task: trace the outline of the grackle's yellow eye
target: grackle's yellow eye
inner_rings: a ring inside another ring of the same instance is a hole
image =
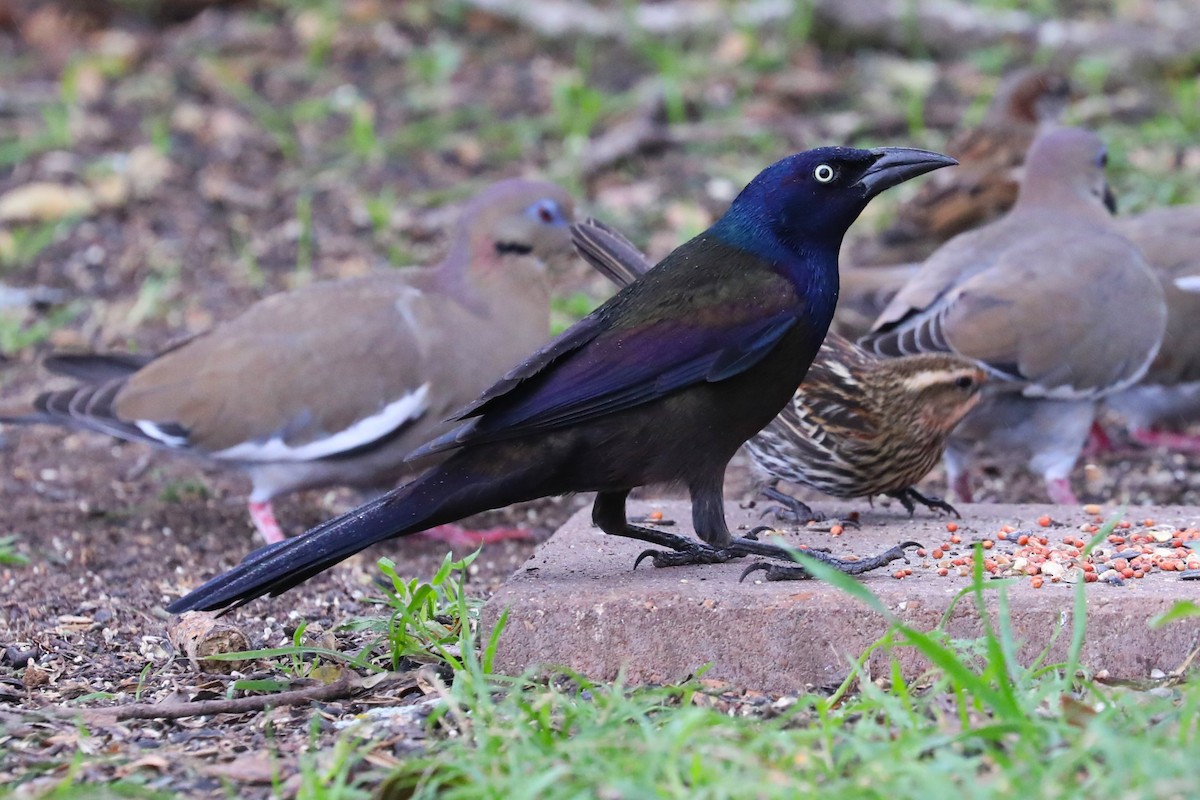
[[[830,183],[835,177],[835,171],[829,164],[818,164],[814,171],[814,178],[821,183]]]

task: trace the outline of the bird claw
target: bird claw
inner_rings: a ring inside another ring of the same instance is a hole
[[[654,567],[659,568],[703,564],[715,564],[724,563],[733,558],[741,558],[746,554],[728,548],[718,549],[706,546],[700,546],[693,549],[678,551],[664,551],[652,549],[648,549],[641,552],[635,561],[634,570],[645,558],[650,558]]]
[[[889,496],[899,501],[911,517],[915,515],[916,502],[931,511],[942,512],[953,514],[956,518],[961,519],[961,515],[954,506],[939,496],[925,495],[910,487],[899,491],[890,493]]]
[[[768,581],[797,580],[811,579],[812,575],[800,566],[790,566],[762,561],[749,565],[742,573],[739,579],[739,583],[743,582],[752,573],[760,570],[764,572],[764,579]]]
[[[895,560],[902,559],[908,564],[907,550],[911,548],[920,548],[922,544],[912,541],[905,541],[880,554],[855,561],[847,561],[831,557],[821,557],[817,560],[846,574],[857,575],[883,567]],[[763,571],[765,580],[774,581],[808,580],[814,576],[802,566],[777,564],[772,562],[761,561],[750,565],[742,573],[739,582],[743,581],[751,574],[757,571]],[[806,551],[808,555],[813,555],[813,551]]]
[[[790,522],[796,524],[803,524],[807,522],[819,522],[824,521],[826,517],[823,513],[813,510],[804,504],[798,503],[799,508],[808,509],[802,513],[797,511],[796,507],[781,505],[765,506],[760,514],[760,518],[765,517],[769,514],[777,521]]]
[[[958,519],[962,519],[961,515],[954,506],[940,496],[928,495],[921,494],[914,491],[911,493],[914,499],[926,506],[929,510],[945,512],[952,515]]]

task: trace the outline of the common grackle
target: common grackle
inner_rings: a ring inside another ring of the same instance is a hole
[[[414,447],[450,429],[445,417],[478,397],[507,367],[549,339],[549,284],[544,261],[567,261],[572,254],[567,228],[574,207],[566,192],[553,184],[509,179],[483,190],[466,208],[444,261],[430,269],[384,270],[358,278],[317,283],[259,301],[237,317],[152,358],[123,355],[64,355],[47,358],[46,369],[81,380],[77,387],[43,394],[30,406],[0,410],[9,419],[69,424],[201,457],[245,471],[253,483],[248,505],[255,525],[267,543],[284,539],[272,509],[272,498],[296,490],[335,484],[387,490],[416,473],[404,459]]]
[[[1086,130],[1066,128],[1044,133],[1031,146],[1018,199],[1010,214],[989,226],[960,235],[938,250],[894,299],[862,343],[878,354],[895,355],[923,352],[950,352],[976,360],[992,377],[983,400],[955,430],[946,453],[948,474],[960,498],[970,501],[968,466],[973,443],[985,443],[991,456],[1027,456],[1030,467],[1043,477],[1050,498],[1057,503],[1075,504],[1068,477],[1091,428],[1097,400],[1135,384],[1146,371],[1159,347],[1167,320],[1162,288],[1135,246],[1120,234],[1107,206],[1110,198],[1104,176],[1106,153],[1102,140]]]
[[[876,357],[841,336],[830,331],[793,399],[769,424],[745,443],[753,463],[770,483],[765,493],[798,521],[823,518],[802,502],[776,488],[778,480],[803,485],[836,497],[849,498],[886,494],[897,499],[911,515],[916,503],[958,515],[956,510],[942,499],[921,494],[914,487],[940,460],[950,433],[966,413],[976,405],[987,374],[970,360],[947,354],[926,354],[893,358]],[[617,232],[593,219],[571,225],[572,241],[586,260],[620,286],[632,281],[651,267],[636,247]]]
[[[459,415],[460,427],[420,448],[413,457],[453,450],[453,455],[409,484],[294,539],[261,550],[170,606],[171,611],[221,608],[284,591],[374,543],[515,502],[579,491],[596,491],[592,518],[605,533],[639,539],[669,552],[649,551],[656,565],[718,562],[749,553],[786,557],[782,548],[731,536],[724,518],[722,486],[725,467],[741,444],[770,421],[792,396],[825,336],[837,298],[837,253],[845,232],[874,195],[905,180],[955,162],[946,156],[905,148],[821,148],[789,156],[763,171],[746,186],[719,220],[513,370]],[[633,487],[660,482],[683,483],[691,491],[694,527],[702,542],[627,522],[625,500]],[[902,546],[858,563],[828,559],[849,573],[869,570],[903,555]]]

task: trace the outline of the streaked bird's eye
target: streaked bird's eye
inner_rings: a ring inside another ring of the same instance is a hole
[[[970,389],[974,384],[974,380],[968,376],[962,376],[956,379],[955,384],[958,387],[964,389]]]

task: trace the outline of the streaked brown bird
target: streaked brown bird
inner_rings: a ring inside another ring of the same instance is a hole
[[[1038,133],[1058,121],[1071,97],[1071,84],[1059,70],[1029,67],[1009,75],[1000,84],[979,125],[959,133],[947,144],[947,152],[960,162],[959,168],[931,177],[911,199],[900,206],[891,225],[874,240],[857,244],[848,261],[853,265],[890,264],[923,260],[942,244],[958,234],[997,219],[1011,208],[1017,197],[1025,155]]]
[[[546,262],[573,257],[567,227],[573,212],[572,200],[560,187],[542,182],[507,179],[484,190],[467,205],[443,262],[431,268],[383,270],[360,278],[316,283],[259,301],[237,317],[152,358],[94,354],[50,357],[44,366],[81,382],[73,388],[41,394],[24,414],[11,408],[0,410],[2,421],[57,423],[84,428],[194,456],[243,471],[253,481],[248,510],[257,529],[267,543],[283,540],[271,500],[297,490],[333,485],[387,490],[416,472],[404,459],[414,447],[452,428],[445,421],[453,411],[474,400],[510,366],[549,338],[549,293]],[[449,529],[443,538],[459,542],[462,532]]]
[[[1092,427],[1097,401],[1133,386],[1146,372],[1158,351],[1167,322],[1162,287],[1136,247],[1120,233],[1107,207],[1110,197],[1104,175],[1106,149],[1095,133],[1066,127],[1041,135],[1031,147],[1018,200],[1010,213],[995,223],[956,237],[932,255],[886,309],[862,344],[882,356],[945,351],[975,360],[992,378],[979,406],[966,416],[952,437],[946,452],[947,471],[958,496],[970,500],[969,471],[973,443],[982,443],[992,456],[1026,456],[1030,467],[1042,476],[1052,501],[1075,504],[1068,477]]]
[[[1106,399],[1105,404],[1123,416],[1133,440],[1148,446],[1160,446],[1183,451],[1200,452],[1200,436],[1182,429],[1200,419],[1200,205],[1156,209],[1116,220],[1118,229],[1138,247],[1161,281],[1165,295],[1168,313],[1167,329],[1157,356],[1144,377],[1136,386]]]
[[[760,432],[745,444],[753,462],[770,484],[764,494],[781,503],[799,521],[823,518],[801,501],[775,488],[779,480],[800,484],[839,498],[891,496],[913,514],[916,503],[958,515],[946,501],[919,493],[913,486],[926,476],[941,457],[951,431],[979,399],[979,391],[987,377],[983,370],[968,360],[946,354],[917,355],[891,359],[874,356],[838,334],[829,334],[792,401]],[[617,231],[593,219],[571,225],[572,240],[584,259],[618,285],[626,285],[653,266],[640,251]]]

